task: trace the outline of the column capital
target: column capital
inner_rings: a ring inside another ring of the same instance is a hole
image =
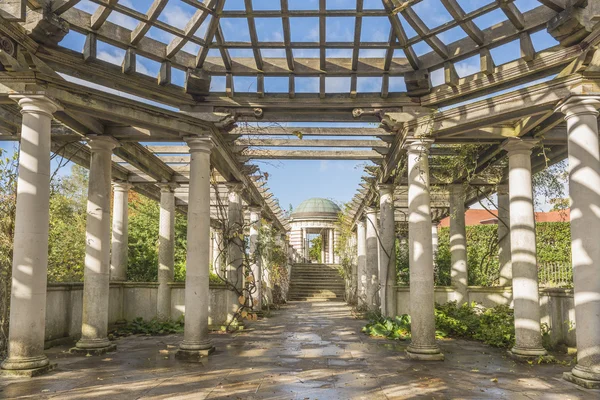
[[[134,185],[129,182],[123,181],[114,181],[112,182],[113,190],[116,192],[128,192],[133,186]]]
[[[378,191],[379,189],[380,194],[393,194],[396,184],[382,183],[378,183],[377,185]]]
[[[539,144],[539,140],[535,139],[527,139],[513,138],[509,138],[504,141],[501,146],[503,150],[507,151],[509,157],[512,155],[521,154],[525,154],[530,155],[533,148]]]
[[[248,206],[248,211],[251,213],[260,213],[262,212],[262,208],[261,206],[251,205],[252,206]]]
[[[369,214],[373,214],[377,215],[378,211],[379,210],[375,207],[367,207],[365,208],[365,212],[368,216]]]
[[[598,116],[600,107],[600,96],[572,96],[568,98],[561,104],[557,107],[557,111],[559,111],[565,115],[565,120],[566,120],[575,115],[591,115]]]
[[[179,188],[179,184],[170,182],[171,183],[158,183],[157,185],[160,189],[161,193],[174,193],[174,191],[178,186]]]
[[[103,150],[112,152],[113,149],[119,146],[119,142],[111,136],[99,135],[87,135],[88,144],[92,151],[101,151]]]
[[[45,95],[41,94],[32,94],[30,95],[20,94],[10,95],[9,98],[16,100],[21,108],[21,113],[44,114],[52,117],[53,113],[63,109],[59,103]]]
[[[449,186],[449,191],[451,196],[464,196],[465,192],[465,188],[464,188],[463,184],[452,184],[450,185]]]
[[[508,195],[509,193],[509,185],[505,183],[503,184],[499,184],[497,187],[497,194],[502,195]]]
[[[404,147],[408,153],[416,154],[425,153],[429,153],[430,146],[434,143],[434,139],[430,138],[422,137],[408,137],[404,145]]]
[[[223,184],[227,187],[230,194],[233,193],[240,194],[241,192],[244,188],[244,184],[241,182],[226,182]]]
[[[364,219],[360,219],[356,221],[357,228],[358,227],[364,228],[365,227],[365,223]]]
[[[210,154],[211,151],[214,145],[210,136],[187,136],[183,138],[189,148],[189,153],[201,152]]]

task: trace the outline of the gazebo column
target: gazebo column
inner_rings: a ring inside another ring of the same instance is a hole
[[[366,258],[365,273],[366,277],[365,281],[365,304],[367,309],[371,311],[375,311],[379,309],[379,297],[378,293],[379,289],[378,257],[379,249],[379,243],[377,235],[377,227],[378,223],[377,218],[377,210],[374,208],[366,208]]]
[[[379,262],[380,298],[381,310],[383,316],[390,317],[396,317],[396,263],[395,240],[395,220],[394,201],[393,197],[394,191],[394,184],[379,184],[378,187],[380,196],[380,216],[379,235],[380,239]]]
[[[524,358],[542,356],[547,353],[542,345],[540,325],[540,313],[536,245],[535,222],[533,199],[531,164],[532,149],[538,142],[534,140],[524,140],[515,138],[506,140],[502,148],[508,152],[509,164],[510,227],[511,239],[511,254],[513,278],[513,292],[515,323],[515,345],[510,352],[515,356]]]
[[[321,247],[321,262],[324,263],[326,262],[326,251],[325,246],[327,238],[327,234],[326,231],[322,231],[320,235],[321,239],[322,246]]]
[[[328,230],[328,263],[330,264],[334,264],[334,230],[333,228]]]
[[[512,285],[512,272],[510,238],[510,202],[508,185],[504,184],[498,186],[497,194],[498,200],[498,226],[497,230],[498,240],[498,247],[499,269],[500,274],[499,281],[499,286],[508,286]]]
[[[173,189],[169,184],[160,185],[161,190],[159,222],[158,273],[157,313],[158,320],[170,320],[171,300],[171,289],[168,284],[173,280],[174,274],[174,251],[175,199]]]
[[[249,256],[251,263],[251,268],[255,282],[255,292],[252,296],[253,300],[253,308],[256,312],[262,310],[262,261],[261,256],[257,251],[258,248],[259,232],[261,225],[261,207],[250,207],[250,223],[249,246]]]
[[[190,169],[189,188],[186,267],[185,296],[185,317],[184,337],[176,353],[176,358],[196,362],[215,351],[208,334],[209,300],[209,249],[210,217],[210,155],[213,145],[210,137],[185,137],[190,153]]]
[[[20,142],[13,257],[12,272],[12,286],[10,308],[10,327],[8,341],[8,356],[1,366],[5,370],[28,376],[38,375],[53,368],[44,352],[48,255],[49,215],[50,151],[52,114],[59,109],[58,105],[45,96],[10,96],[19,102],[22,115],[22,126]]]
[[[411,343],[407,349],[408,358],[422,360],[443,360],[444,356],[441,352],[435,340],[434,293],[432,237],[431,230],[432,221],[430,210],[429,175],[429,168],[428,157],[431,141],[426,139],[416,139],[408,144],[407,150],[408,156],[408,207],[410,291]]]
[[[465,193],[463,185],[457,184],[450,187],[450,240],[451,264],[451,284],[455,290],[455,299],[459,305],[468,301],[468,291],[467,249],[465,219]]]
[[[243,188],[243,184],[238,182],[231,182],[226,184],[229,190],[228,197],[228,233],[229,239],[227,253],[227,264],[226,279],[236,290],[230,291],[230,304],[228,308],[228,315],[227,319],[228,323],[233,321],[240,307],[239,298],[242,292],[244,283],[243,276],[244,247],[243,230],[244,221],[241,194]]]
[[[133,186],[129,183],[123,182],[115,182],[113,185],[113,208],[111,254],[110,281],[126,281],[127,277],[128,247],[128,199],[129,189]]]
[[[600,97],[591,97],[578,96],[570,98],[560,109],[566,116],[568,139],[569,171],[569,186],[571,205],[570,219],[571,223],[571,237],[576,326],[577,364],[570,373],[563,374],[566,379],[587,388],[600,388],[600,247],[597,242],[600,235],[600,215],[597,210],[600,205],[600,160],[598,130],[598,110],[600,106]]]
[[[432,249],[434,260],[435,261],[438,252],[439,246],[438,226],[438,222],[434,221],[432,224],[431,228],[432,234]]]
[[[222,264],[223,252],[222,245],[223,241],[222,236],[222,231],[219,229],[213,229],[213,233],[212,240],[213,243],[212,247],[213,255],[212,253],[213,265],[213,272],[219,276],[224,278]]]
[[[307,263],[307,255],[308,251],[307,246],[307,237],[306,228],[302,227],[301,230],[301,248],[302,258],[301,262],[305,263],[306,261]]]
[[[356,290],[357,304],[360,310],[366,306],[366,288],[367,284],[366,265],[366,228],[364,219],[357,221],[357,286]]]
[[[73,352],[100,354],[117,349],[115,344],[111,344],[107,336],[108,324],[110,258],[110,204],[111,182],[111,161],[112,151],[118,144],[111,136],[95,136],[87,142],[91,148],[91,157],[89,174],[87,212],[85,269],[84,273],[82,335]]]

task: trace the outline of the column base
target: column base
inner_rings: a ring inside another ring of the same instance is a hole
[[[425,361],[444,361],[445,357],[437,345],[425,346],[417,346],[410,344],[406,350],[407,357],[412,360]]]
[[[545,360],[549,361],[554,358],[552,356],[548,356],[547,351],[543,348],[522,348],[514,347],[508,351],[509,355],[514,359],[520,361],[526,361],[537,360],[541,358]]]
[[[563,379],[580,386],[589,389],[600,389],[600,380],[593,380],[580,377],[576,376],[571,372],[563,372]]]
[[[211,348],[196,350],[178,349],[175,354],[175,358],[179,360],[190,362],[200,362],[202,361],[216,350],[214,346],[209,347]]]
[[[20,371],[29,370],[31,371],[40,369],[45,368],[51,363],[45,354],[42,355],[31,357],[8,358],[1,364],[0,369],[8,371]]]
[[[48,363],[48,364],[42,367],[27,369],[5,369],[4,363],[2,366],[3,369],[0,370],[0,376],[7,377],[13,376],[14,377],[30,377],[28,378],[40,376],[50,372],[56,368],[57,364],[52,363]]]
[[[73,354],[90,355],[102,355],[107,353],[116,351],[117,347],[116,344],[111,343],[107,338],[105,339],[82,339],[77,342],[75,347],[70,349],[69,353]]]

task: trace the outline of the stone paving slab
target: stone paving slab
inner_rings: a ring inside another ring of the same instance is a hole
[[[292,302],[268,317],[251,324],[251,330],[231,335],[215,334],[211,336],[218,350],[201,364],[186,363],[173,359],[182,335],[169,335],[157,337],[133,336],[117,340],[118,352],[96,357],[68,355],[68,345],[48,349],[47,355],[59,366],[53,373],[37,378],[3,378],[0,382],[0,398],[61,399],[69,400],[90,399],[130,400],[141,399],[422,399],[600,399],[600,390],[586,390],[563,380],[561,375],[571,367],[556,364],[544,365],[516,364],[505,352],[476,342],[460,340],[444,340],[439,343],[447,359],[443,362],[421,362],[408,360],[404,353],[407,343],[368,338],[359,332],[365,321],[353,318],[349,307],[342,303],[330,302]]]

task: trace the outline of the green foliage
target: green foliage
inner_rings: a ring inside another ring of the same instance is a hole
[[[83,280],[86,238],[87,199],[88,173],[86,169],[77,165],[73,165],[70,175],[54,179],[51,185],[50,210],[49,243],[48,278],[49,282],[78,282]]]
[[[160,205],[155,201],[131,192],[129,200],[129,221],[127,277],[128,281],[148,282],[157,280],[158,262],[158,240]],[[187,221],[185,216],[176,213],[175,222],[175,256],[174,281],[185,281],[185,267],[187,238]]]
[[[468,281],[471,286],[492,286],[497,285],[499,277],[499,271],[497,239],[497,225],[478,225],[466,227],[467,249]],[[536,223],[537,259],[541,266],[550,263],[559,263],[571,265],[570,226],[569,222],[556,222],[552,223]],[[439,245],[436,259],[435,278],[435,284],[441,286],[450,286],[451,259],[449,241],[449,228],[445,227],[438,230]]]
[[[436,330],[436,337],[440,338],[447,337],[457,337],[478,340],[495,347],[509,348],[514,345],[515,335],[513,311],[507,305],[501,305],[486,309],[479,306],[474,302],[470,304],[464,304],[460,306],[454,301],[442,305],[436,304],[435,312]],[[410,316],[405,314],[394,318],[385,318],[378,314],[372,314],[362,332],[372,337],[382,337],[394,340],[405,340],[410,339],[410,333],[411,323]]]
[[[312,245],[310,247],[309,252],[309,256],[310,258],[315,260],[319,263],[322,262],[321,258],[322,246],[323,248],[322,240],[322,236],[317,236],[310,241]]]
[[[444,336],[460,337],[478,340],[495,347],[509,348],[513,346],[515,337],[514,318],[513,310],[505,305],[499,305],[488,309],[484,309],[480,307],[474,302],[470,304],[466,303],[460,306],[454,301],[442,305],[436,304],[435,316],[436,322],[436,328]]]
[[[538,264],[553,263],[571,263],[571,235],[569,222],[554,222],[552,223],[536,223],[537,256]]]
[[[409,267],[409,257],[408,240],[402,240],[397,237],[395,241],[396,251],[396,259],[397,281],[398,285],[409,285],[410,280]]]
[[[279,238],[276,236],[281,234],[268,224],[261,224],[257,246],[256,255],[261,258],[263,269],[263,279],[269,279],[269,287],[273,288],[272,295],[272,300],[274,304],[281,304],[285,303],[285,293],[289,285],[288,274],[288,263],[286,249]],[[263,288],[267,287],[263,283]]]
[[[393,340],[405,340],[410,339],[411,322],[410,317],[406,314],[392,318],[385,318],[379,315],[373,316],[369,321],[366,326],[362,328],[362,332],[370,336],[377,337],[382,337]]]
[[[12,268],[13,239],[15,219],[17,172],[17,152],[13,153],[12,157],[3,157],[3,150],[0,148],[0,359],[4,358],[6,353],[9,324],[9,320]]]
[[[115,333],[118,336],[122,336],[134,334],[153,335],[162,335],[179,333],[183,333],[184,329],[184,320],[182,315],[177,321],[160,321],[155,318],[149,321],[147,321],[140,317],[136,318],[123,327],[118,329]]]

